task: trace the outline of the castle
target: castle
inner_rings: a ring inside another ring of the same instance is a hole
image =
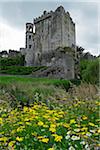
[[[47,12],[45,11],[44,10],[43,15],[35,19],[34,19],[33,23],[26,23],[26,42],[25,49],[21,49],[21,52],[25,54],[25,58],[26,66],[47,66],[51,68],[49,69],[43,73],[40,73],[42,77],[42,74],[49,76],[59,77],[63,78],[72,79],[75,77],[75,60],[74,62],[76,44],[75,31],[75,24],[70,16],[69,12],[66,12],[64,8],[61,6],[54,11]],[[74,56],[72,55],[71,50],[75,51],[74,52]]]

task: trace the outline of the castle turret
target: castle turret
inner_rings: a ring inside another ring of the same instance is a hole
[[[25,59],[26,63],[27,66],[31,66],[33,63],[33,58],[34,60],[33,53],[33,49],[34,45],[33,40],[33,33],[34,35],[33,30],[33,24],[31,23],[26,23],[26,55]]]
[[[26,49],[32,49],[33,39],[33,24],[31,23],[26,23]]]

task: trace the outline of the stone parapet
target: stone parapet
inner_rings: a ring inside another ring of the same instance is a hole
[[[53,11],[49,12],[47,14],[47,12],[40,17],[39,17],[35,19],[34,20],[34,24],[35,24],[50,17],[52,16]]]

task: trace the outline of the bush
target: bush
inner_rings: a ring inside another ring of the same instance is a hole
[[[15,56],[17,57],[9,58],[11,57],[5,58],[0,58],[0,66],[14,66],[18,65],[19,66],[23,66],[24,64],[25,59],[24,56]]]
[[[82,80],[88,82],[86,83],[98,84],[99,82],[99,59],[94,59],[96,60],[92,60],[88,61],[90,60],[85,60],[81,61],[80,66],[80,71],[82,79]]]

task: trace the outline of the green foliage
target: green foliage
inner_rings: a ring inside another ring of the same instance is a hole
[[[81,80],[76,79],[72,79],[70,80],[71,82],[72,83],[77,86],[81,84]]]
[[[99,59],[94,59],[96,60],[82,60],[80,64],[80,71],[82,79],[82,80],[88,82],[86,83],[98,84],[99,82]]]
[[[14,66],[18,65],[19,66],[23,66],[24,64],[24,60],[25,60],[24,56],[18,56],[14,57],[2,58],[0,58],[0,66]]]
[[[1,66],[0,73],[5,74],[18,75],[26,75],[31,74],[31,73],[41,69],[45,69],[48,68],[44,66],[36,67],[32,67],[18,66]]]

